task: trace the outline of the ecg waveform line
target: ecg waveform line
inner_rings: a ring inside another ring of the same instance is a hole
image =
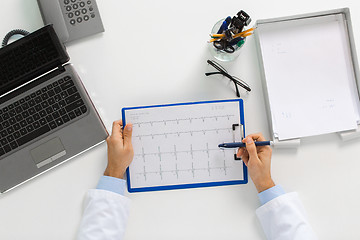
[[[133,155],[136,157],[140,156],[143,157],[150,155],[154,155],[156,156],[168,154],[183,153],[191,153],[189,154],[196,152],[200,152],[217,151],[221,151],[226,152],[222,149],[202,149],[198,150],[189,150],[179,151],[161,152],[145,153],[141,153]]]
[[[225,159],[224,162],[223,160],[224,166],[216,167],[210,167],[210,163],[208,161],[208,167],[204,168],[194,168],[193,163],[192,164],[192,168],[190,169],[178,169],[178,167],[176,163],[175,165],[175,169],[173,170],[163,170],[160,164],[159,169],[159,171],[146,171],[145,165],[143,168],[143,172],[137,172],[134,174],[144,176],[144,180],[146,181],[147,179],[147,175],[152,174],[159,174],[162,181],[163,173],[174,173],[177,175],[177,179],[179,179],[179,172],[191,172],[193,176],[194,179],[195,177],[195,172],[198,171],[204,171],[204,170],[208,171],[210,177],[211,175],[211,170],[224,170],[224,174],[227,175],[227,169],[233,168],[231,166],[227,166],[226,163]]]
[[[166,137],[168,135],[176,135],[180,136],[182,134],[190,134],[192,137],[193,133],[201,133],[206,134],[206,132],[214,132],[214,131],[218,133],[218,131],[232,131],[232,128],[216,128],[214,129],[201,130],[183,131],[171,132],[167,133],[151,134],[138,135],[134,135],[133,138],[139,138],[139,140],[144,137],[152,137],[152,138],[156,136],[164,136]]]
[[[222,115],[205,117],[184,118],[171,119],[167,120],[159,120],[149,121],[139,122],[135,122],[131,123],[134,125],[138,125],[139,126],[143,124],[151,124],[151,125],[155,123],[164,123],[165,126],[167,122],[175,122],[179,123],[181,121],[189,121],[190,123],[194,120],[201,120],[205,121],[205,119],[210,119],[215,118],[217,121],[217,118],[228,118],[229,121],[230,119],[230,117],[234,117],[236,115],[230,114],[226,115]]]

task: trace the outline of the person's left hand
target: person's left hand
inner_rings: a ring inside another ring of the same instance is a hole
[[[106,139],[108,148],[108,164],[106,169],[103,175],[119,178],[123,178],[126,170],[132,161],[134,154],[133,148],[131,140],[132,136],[132,124],[126,124],[126,125],[123,131],[122,127],[122,120],[117,121],[113,122],[112,132],[111,136]]]

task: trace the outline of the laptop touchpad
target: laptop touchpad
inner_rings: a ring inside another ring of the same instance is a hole
[[[57,137],[56,137],[37,147],[31,150],[30,151],[32,157],[38,168],[39,168],[46,165],[46,164],[50,163],[63,156],[67,153],[59,138]]]

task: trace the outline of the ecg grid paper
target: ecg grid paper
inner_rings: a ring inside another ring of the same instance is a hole
[[[211,102],[190,104],[170,105],[140,108],[123,108],[123,115],[127,123],[133,123],[133,132],[132,141],[134,149],[134,158],[128,170],[128,180],[132,189],[165,186],[222,182],[244,180],[243,161],[234,159],[235,149],[219,149],[218,144],[225,142],[241,141],[240,125],[233,130],[233,124],[240,124],[240,101],[226,101],[224,102]]]

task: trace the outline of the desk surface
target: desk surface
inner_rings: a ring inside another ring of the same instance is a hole
[[[235,94],[225,79],[205,77],[204,73],[209,69],[205,61],[211,58],[207,46],[208,35],[214,23],[225,16],[234,14],[242,8],[251,15],[253,20],[284,16],[347,7],[351,10],[356,45],[360,48],[360,11],[355,1],[346,0],[328,1],[263,1],[257,0],[241,2],[233,0],[223,2],[213,1],[147,1],[143,0],[135,1],[97,0],[107,32],[69,44],[67,48],[71,59],[108,128],[113,120],[120,118],[120,109],[125,106],[131,106],[191,101],[234,98]],[[308,213],[311,224],[320,239],[360,239],[359,222],[360,183],[359,178],[360,160],[360,139],[345,143],[335,134],[304,139],[298,150],[273,150],[272,173],[274,180],[288,191],[297,191]],[[247,185],[129,194],[132,204],[125,239],[232,239],[266,239],[255,215],[255,210],[259,205],[254,184],[250,181]],[[0,239],[75,239],[82,212],[82,203],[87,189],[94,188],[106,165],[106,143],[95,148],[0,197]],[[269,138],[269,129],[267,121],[254,40],[250,36],[237,60],[224,65],[231,74],[241,77],[250,84],[253,90],[249,95],[244,94],[246,133],[262,132]],[[8,0],[2,8],[3,12],[0,16],[0,37],[16,27],[32,31],[43,26],[36,0]]]

